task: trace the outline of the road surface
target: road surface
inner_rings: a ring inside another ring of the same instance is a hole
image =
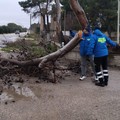
[[[79,74],[77,74],[69,72],[62,75],[66,76],[64,80],[61,80],[61,83],[54,84],[50,83],[43,82],[39,84],[35,83],[36,78],[32,78],[26,77],[26,82],[20,87],[19,88],[27,86],[32,91],[31,96],[25,97],[25,95],[21,96],[16,94],[9,91],[9,97],[16,96],[16,97],[15,101],[7,102],[8,103],[2,102],[1,101],[0,108],[0,120],[53,120],[120,120],[120,70],[111,69],[109,70],[110,78],[109,84],[107,87],[103,87],[95,86],[90,77],[83,81],[79,81]]]

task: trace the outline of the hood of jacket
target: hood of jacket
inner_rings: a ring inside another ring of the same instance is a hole
[[[94,32],[94,34],[96,34],[98,36],[103,36],[103,33],[98,29],[97,28]]]

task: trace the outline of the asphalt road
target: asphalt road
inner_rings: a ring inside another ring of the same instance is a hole
[[[30,77],[25,78],[29,81],[22,85],[27,87],[31,89],[35,96],[33,98],[32,96],[26,97],[17,96],[15,101],[4,103],[6,102],[1,102],[0,105],[0,120],[120,120],[120,70],[111,69],[109,72],[110,77],[109,81],[109,85],[107,87],[103,87],[95,86],[90,77],[83,81],[79,81],[79,74],[72,73],[67,72],[69,73],[63,74],[66,76],[64,80],[61,80],[61,83],[54,84],[50,83],[47,83],[43,82],[39,84],[35,83],[36,78],[28,78]],[[9,97],[11,94],[14,96],[17,94],[12,94],[9,90]]]

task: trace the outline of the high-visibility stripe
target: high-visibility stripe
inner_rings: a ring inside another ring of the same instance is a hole
[[[102,72],[98,72],[95,74],[99,75],[103,73]]]
[[[103,70],[103,72],[108,72],[108,70]]]
[[[103,74],[104,76],[108,76],[108,74]]]
[[[103,78],[102,74],[101,76],[96,77],[99,79],[99,78]]]
[[[98,42],[103,43],[107,42],[106,41],[106,39],[104,38],[100,38],[99,37]]]

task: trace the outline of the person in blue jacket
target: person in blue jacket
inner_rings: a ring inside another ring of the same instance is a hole
[[[74,38],[73,37],[75,36],[76,32],[70,29],[69,31],[70,35],[70,37]]]
[[[93,35],[91,31],[90,25],[86,25],[88,26],[84,28],[86,29],[83,30],[82,37],[82,41],[81,39],[79,45],[80,43],[80,49],[81,63],[81,77],[78,79],[83,80],[86,78],[87,64],[88,60],[90,63],[94,74],[95,74],[94,59],[93,54],[89,55],[90,56],[87,55],[88,47],[91,42],[92,40],[93,42]]]
[[[93,41],[91,41],[91,42],[88,49],[87,54],[87,55],[91,55],[94,54],[94,59],[95,67],[96,75],[98,79],[98,82],[94,83],[96,84],[94,85],[101,86],[103,87],[108,85],[108,77],[109,79],[108,70],[108,61],[107,63],[108,55],[108,51],[107,44],[108,44],[114,47],[118,46],[116,42],[113,41],[108,37],[100,31],[100,26],[98,25],[97,24],[93,33],[93,37],[94,37]]]

